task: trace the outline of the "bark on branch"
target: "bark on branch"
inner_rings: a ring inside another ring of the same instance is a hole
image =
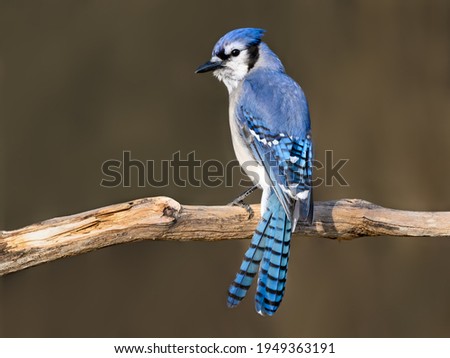
[[[182,205],[168,197],[155,197],[135,200],[68,216],[48,220],[13,231],[0,231],[0,276],[32,266],[64,257],[77,255],[107,246],[141,240],[172,240],[179,241],[202,240],[209,241],[251,238],[259,217],[259,205],[254,205],[255,217],[249,221],[246,211],[238,207],[222,206],[200,206]],[[336,239],[351,239],[366,236],[437,237],[450,236],[450,212],[421,212],[403,211],[385,208],[357,199],[344,199],[336,201],[315,202],[315,222],[311,225],[298,225],[297,230],[303,236]]]

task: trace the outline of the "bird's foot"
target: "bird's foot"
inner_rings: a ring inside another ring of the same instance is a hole
[[[238,200],[239,198],[235,200],[228,204],[230,206],[236,206],[244,208],[248,213],[248,220],[252,219],[254,215],[254,211],[249,204],[248,204],[241,200]]]

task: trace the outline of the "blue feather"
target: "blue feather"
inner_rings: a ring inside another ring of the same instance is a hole
[[[271,229],[271,236],[266,239],[266,245],[260,269],[256,299],[256,309],[260,314],[271,316],[276,312],[283,298],[286,283],[291,235],[291,223],[288,219],[274,192],[269,199],[268,211],[272,214],[269,226]]]
[[[272,212],[266,211],[258,225],[253,236],[250,246],[245,255],[239,271],[229,289],[227,303],[229,307],[234,307],[243,299],[252,283],[254,277],[258,271],[266,243],[267,238],[272,236],[271,235],[269,227],[272,217]]]
[[[234,307],[244,298],[259,268],[258,286],[256,297],[256,308],[259,314],[272,316],[278,308],[283,298],[287,275],[287,271],[291,234],[291,223],[288,219],[276,195],[272,193],[269,198],[268,208],[261,219],[253,236],[251,244],[245,255],[239,271],[229,289],[227,302],[229,307]]]

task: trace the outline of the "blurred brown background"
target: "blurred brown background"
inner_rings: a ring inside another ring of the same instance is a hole
[[[193,75],[196,66],[208,59],[214,42],[232,28],[254,26],[268,29],[265,39],[283,61],[289,74],[301,84],[309,98],[317,158],[323,159],[325,150],[333,149],[335,158],[351,159],[343,171],[350,187],[322,187],[316,190],[315,199],[363,198],[393,208],[417,210],[450,210],[450,2],[445,0],[321,1],[105,1],[1,1],[0,6],[0,229],[13,229],[41,220],[146,196],[169,195],[186,204],[221,204],[229,202],[242,188],[151,188],[138,188],[135,180],[131,188],[101,188],[101,163],[110,158],[120,159],[123,150],[131,150],[133,158],[162,160],[179,150],[185,154],[195,149],[198,159],[234,160],[229,133],[226,88],[210,76]],[[225,304],[225,292],[237,269],[248,242],[190,243],[144,242],[107,248],[99,251],[46,264],[0,278],[0,336],[52,336],[138,336],[208,336],[302,336],[359,337],[450,336],[450,241],[446,239],[367,238],[345,242],[297,237],[293,243],[286,297],[275,318],[258,317],[253,308],[253,290],[239,308],[230,311]]]

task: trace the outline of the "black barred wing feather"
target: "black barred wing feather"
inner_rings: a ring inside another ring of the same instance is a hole
[[[255,157],[265,169],[271,182],[270,184],[273,188],[289,219],[295,224],[298,220],[312,222],[313,207],[312,192],[312,171],[313,149],[312,141],[309,134],[303,137],[293,136],[288,133],[275,133],[265,126],[262,120],[256,118],[242,108],[242,113],[245,120],[242,127],[243,134],[246,138],[251,147]]]

